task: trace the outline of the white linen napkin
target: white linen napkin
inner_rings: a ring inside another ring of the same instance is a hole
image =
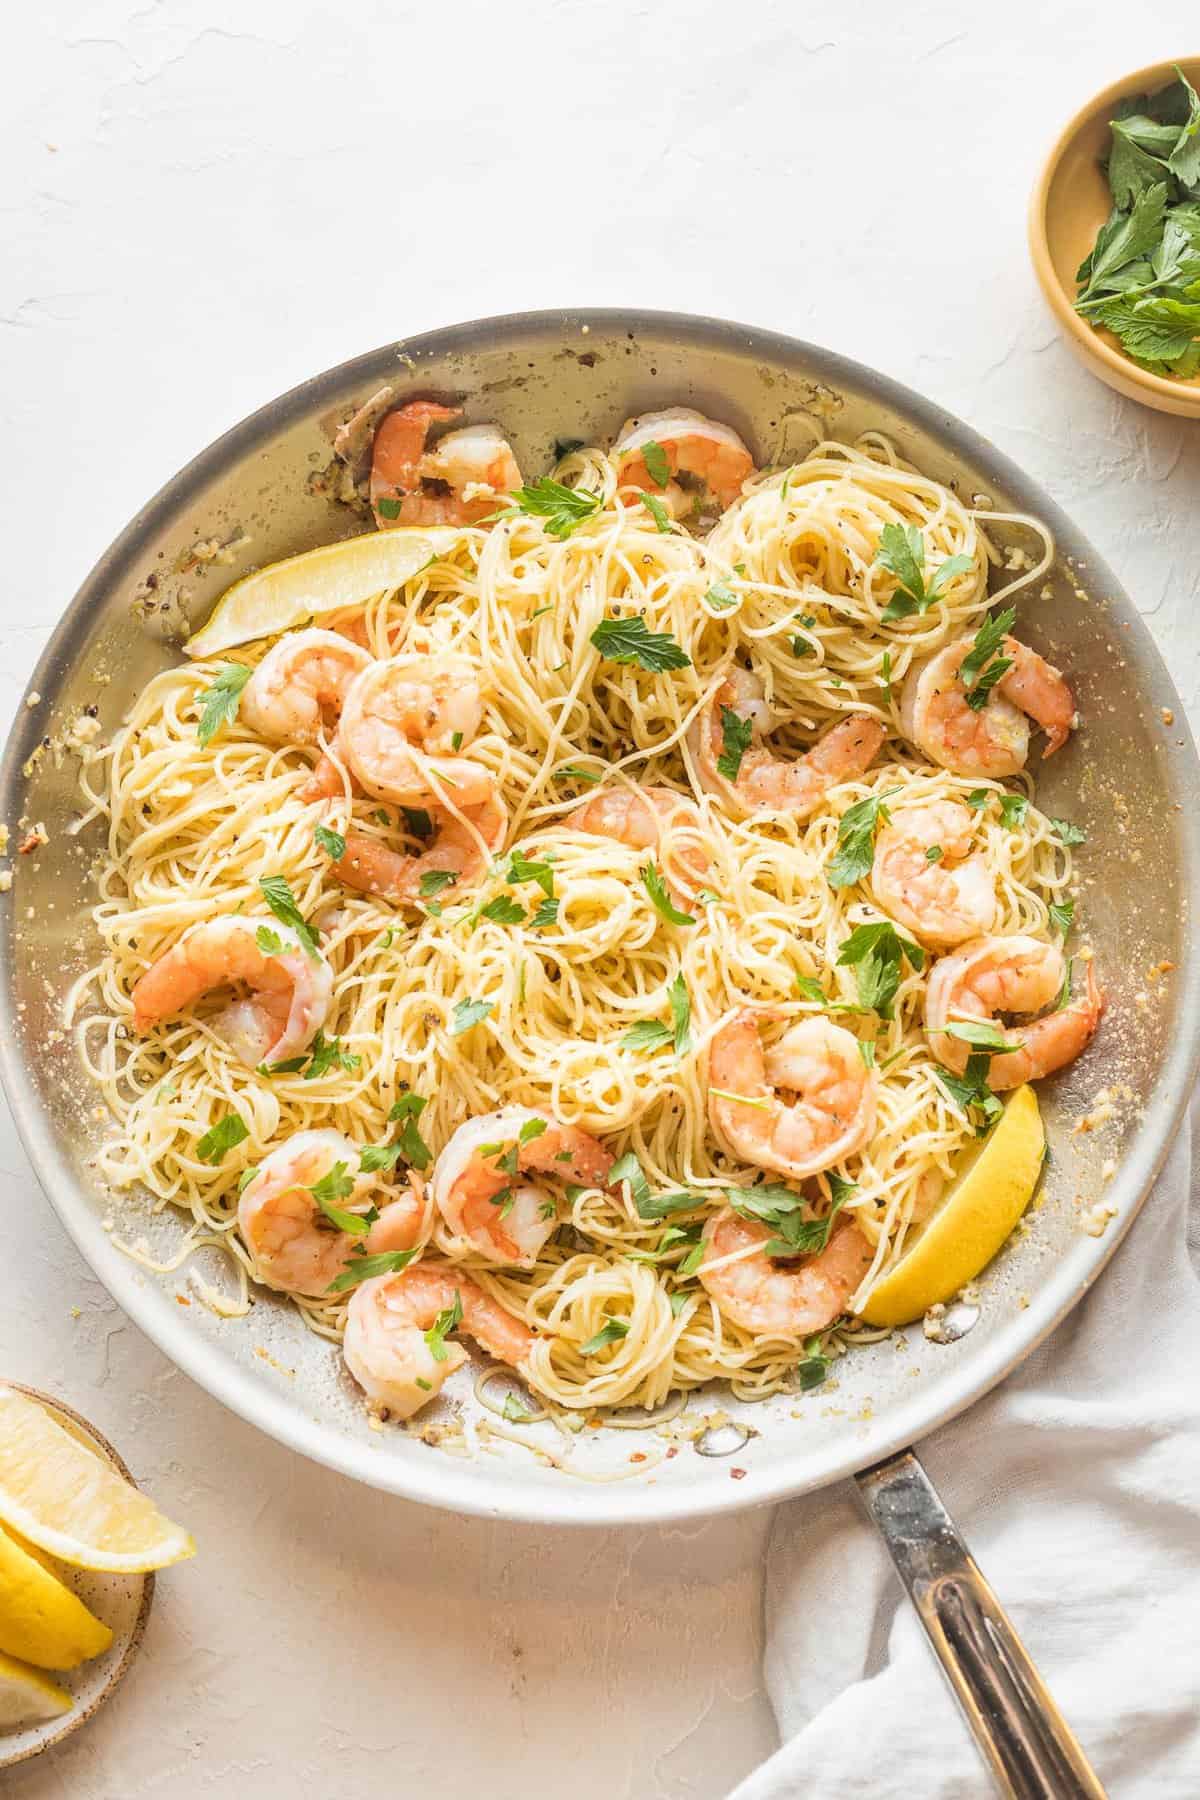
[[[1094,1291],[1020,1370],[956,1421],[920,1444],[919,1454],[1113,1800],[1196,1800],[1200,1793],[1200,1172],[1194,1181],[1192,1143],[1200,1124],[1199,1097],[1141,1214]],[[972,1740],[878,1537],[846,1484],[780,1507],[773,1525],[766,1572],[766,1679],[783,1747],[736,1789],[730,1800],[867,1800],[977,1800],[993,1791]]]

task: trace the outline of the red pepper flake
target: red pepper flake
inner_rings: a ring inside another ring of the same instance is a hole
[[[628,1460],[632,1463],[640,1463],[647,1460],[646,1453],[639,1452],[635,1452],[630,1455]]]
[[[737,1480],[743,1479],[747,1473],[746,1469],[738,1467],[730,1468],[730,1478]]]
[[[187,1307],[191,1304],[190,1298],[181,1294],[176,1294],[175,1297],[178,1304]]]
[[[27,855],[48,842],[48,834],[40,826],[27,833],[18,846],[18,854]]]
[[[669,1459],[673,1458],[679,1454],[678,1447],[673,1445],[672,1447],[668,1448],[665,1454],[665,1459]]]

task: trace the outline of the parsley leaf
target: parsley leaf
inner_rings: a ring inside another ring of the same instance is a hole
[[[636,1209],[640,1216],[646,1216],[641,1209],[650,1202],[650,1189],[644,1173],[635,1154],[631,1151],[621,1156],[612,1166],[609,1175],[609,1185],[613,1187],[627,1182]]]
[[[377,1253],[352,1257],[344,1271],[336,1277],[325,1291],[330,1294],[345,1292],[365,1281],[383,1275],[398,1272],[405,1269],[418,1252],[419,1246],[408,1250]]]
[[[1007,608],[997,615],[986,617],[975,636],[973,646],[959,666],[958,676],[966,691],[967,704],[973,711],[982,709],[991,690],[1012,666],[1012,659],[996,655],[1015,622],[1015,608]]]
[[[621,1048],[639,1050],[656,1049],[672,1041],[673,1031],[660,1021],[643,1020],[636,1023],[626,1031],[620,1040]]]
[[[537,860],[529,859],[518,847],[510,853],[503,879],[512,885],[520,885],[527,882],[535,882],[549,899],[554,895],[554,872],[552,863],[547,859]]]
[[[711,584],[704,597],[705,602],[716,611],[720,612],[728,610],[736,606],[738,598],[725,583],[718,581]]]
[[[229,663],[222,666],[212,684],[200,695],[201,711],[196,734],[202,747],[206,747],[222,728],[236,718],[240,705],[242,692],[252,673],[248,666],[237,663]]]
[[[286,953],[291,947],[276,932],[266,925],[262,925],[257,928],[255,936],[257,947],[266,955],[278,955]]]
[[[658,673],[691,666],[691,659],[670,633],[655,633],[648,630],[644,617],[638,614],[630,617],[604,619],[592,632],[590,642],[602,656],[620,665],[636,664],[649,672]]]
[[[733,708],[721,705],[721,718],[723,747],[716,764],[719,773],[732,783],[737,781],[743,759],[752,742],[754,731],[752,720],[741,716]]]
[[[830,1174],[832,1201],[828,1212],[824,1218],[805,1218],[808,1203],[804,1195],[781,1183],[768,1183],[748,1188],[732,1187],[726,1190],[733,1209],[743,1217],[764,1223],[779,1234],[765,1245],[766,1253],[773,1256],[789,1256],[813,1254],[826,1248],[836,1216],[856,1189],[856,1184]]]
[[[348,1175],[346,1161],[335,1161],[325,1175],[309,1189],[321,1211],[337,1228],[354,1236],[365,1236],[370,1227],[371,1219],[364,1215],[350,1213],[337,1206],[336,1201],[351,1196],[355,1183]]]
[[[680,971],[668,986],[668,996],[673,1019],[673,1038],[676,1057],[682,1058],[693,1047],[690,1028],[691,1004],[684,976]]]
[[[662,534],[670,533],[675,529],[674,522],[668,509],[663,502],[647,492],[643,492],[641,496],[642,502],[653,518],[658,532]]]
[[[492,1002],[467,999],[455,1003],[450,1030],[450,1036],[460,1036],[490,1014],[494,1010]]]
[[[892,788],[852,805],[839,821],[837,848],[827,867],[826,878],[830,887],[836,889],[847,887],[864,878],[871,871],[874,855],[874,834],[877,823],[888,821],[890,816],[884,803],[899,788]]]
[[[423,872],[419,879],[418,889],[420,897],[425,899],[434,898],[449,887],[457,884],[459,877],[457,872],[445,870]]]
[[[900,983],[902,959],[918,972],[924,966],[925,952],[919,945],[901,936],[889,920],[858,926],[842,945],[837,958],[838,966],[853,966],[860,1004],[877,1012],[882,1019],[890,1020],[893,1016],[893,1002]]]
[[[300,913],[289,884],[282,875],[271,875],[259,879],[258,885],[272,912],[280,922],[292,929],[310,958],[317,959],[320,955],[317,934],[313,928],[309,926]]]
[[[924,574],[926,553],[923,533],[915,526],[905,526],[890,521],[880,532],[875,564],[894,576],[898,584],[896,592],[881,614],[881,622],[894,622],[916,613],[923,615],[942,593],[952,577],[973,567],[973,558],[960,554],[945,559],[926,585]]]
[[[493,899],[480,909],[479,916],[499,924],[511,925],[525,922],[527,917],[524,907],[509,896],[503,895]]]
[[[653,440],[647,440],[642,447],[641,454],[648,473],[658,488],[663,489],[667,486],[670,476],[670,467],[667,453],[660,444]]]
[[[360,1155],[360,1172],[365,1173],[373,1173],[388,1169],[393,1169],[403,1153],[399,1141],[388,1144],[363,1146]]]
[[[304,1070],[303,1079],[309,1081],[320,1078],[332,1068],[336,1067],[347,1072],[357,1072],[361,1066],[361,1056],[345,1051],[337,1037],[326,1038],[322,1030],[318,1030],[311,1045],[309,1066]]]
[[[1024,825],[1030,804],[1028,796],[1021,794],[1003,794],[1000,799],[1000,810],[1001,822],[1006,828],[1017,829]]]
[[[576,764],[568,764],[554,772],[554,778],[579,782],[586,784],[597,784],[603,780],[602,774],[586,769]]]
[[[399,810],[403,816],[407,833],[421,841],[426,841],[433,836],[434,828],[432,818],[428,810],[403,806]],[[382,817],[382,823],[388,824],[386,813]]]
[[[610,1318],[588,1341],[579,1347],[579,1355],[589,1357],[608,1345],[620,1341],[628,1335],[629,1327],[628,1321],[617,1318]]]
[[[1055,835],[1064,847],[1074,847],[1084,844],[1088,838],[1085,830],[1064,819],[1058,818],[1051,818],[1050,823]]]
[[[542,477],[532,483],[517,489],[511,495],[515,511],[542,518],[549,533],[562,542],[585,522],[602,509],[603,497],[583,489],[572,488],[549,477]]]
[[[219,1164],[230,1149],[234,1148],[248,1138],[249,1130],[241,1116],[235,1112],[226,1115],[206,1131],[196,1142],[196,1153],[200,1160],[211,1165]]]
[[[665,921],[677,926],[689,926],[695,923],[695,917],[680,910],[672,903],[665,882],[657,865],[651,862],[643,866],[639,871],[642,882],[656,910]]]
[[[546,928],[557,923],[560,903],[557,898],[548,898],[542,900],[528,922],[531,928]]]
[[[456,1290],[452,1306],[439,1312],[432,1327],[423,1334],[434,1361],[441,1363],[447,1360],[448,1353],[445,1344],[446,1336],[460,1324],[463,1316],[460,1290]]]
[[[951,1020],[938,1029],[945,1034],[968,1044],[975,1050],[988,1057],[1018,1048],[1018,1041],[1007,1038],[1001,1029],[989,1020]]]
[[[317,844],[334,861],[339,861],[346,853],[346,841],[343,835],[322,825],[317,825],[314,831],[314,838]]]
[[[1002,1104],[988,1085],[987,1078],[989,1058],[982,1054],[972,1054],[969,1058],[963,1075],[959,1076],[944,1068],[938,1067],[935,1071],[936,1078],[952,1100],[969,1119],[974,1111],[982,1114],[981,1122],[975,1126],[978,1135],[983,1135],[1004,1110]]]
[[[405,1092],[398,1097],[389,1112],[389,1122],[400,1123],[402,1127],[398,1140],[403,1156],[408,1163],[419,1171],[424,1171],[432,1161],[432,1153],[420,1134],[418,1120],[427,1104],[427,1097],[411,1092]]]
[[[504,1420],[511,1423],[524,1424],[536,1422],[536,1415],[527,1409],[513,1392],[506,1392],[504,1399],[502,1413]]]
[[[823,1384],[827,1378],[830,1364],[827,1358],[817,1355],[806,1358],[796,1366],[797,1384],[801,1392],[808,1392]]]
[[[1048,908],[1048,919],[1051,926],[1060,931],[1064,938],[1069,934],[1073,924],[1074,914],[1074,900],[1068,899],[1051,903]]]

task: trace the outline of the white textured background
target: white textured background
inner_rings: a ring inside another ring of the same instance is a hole
[[[1196,46],[1194,6],[895,1],[519,0],[516,6],[264,0],[41,0],[6,12],[0,83],[0,379],[7,473],[0,495],[0,712],[10,717],[53,621],[100,551],[150,491],[228,424],[312,372],[394,337],[488,312],[579,303],[677,307],[748,320],[829,345],[903,379],[967,418],[1049,487],[1102,549],[1150,619],[1193,717],[1200,724],[1200,427],[1147,412],[1100,387],[1067,355],[1035,292],[1024,246],[1024,204],[1041,155],[1064,118],[1110,77]],[[1,1129],[0,1373],[62,1392],[112,1436],[164,1505],[196,1530],[202,1555],[162,1579],[144,1655],[112,1706],[64,1749],[5,1777],[5,1792],[24,1800],[277,1795],[342,1800],[395,1792],[448,1800],[482,1788],[496,1800],[719,1797],[775,1744],[758,1674],[763,1515],[657,1532],[561,1534],[443,1517],[354,1487],[263,1440],[174,1372],[114,1307],[64,1239],[6,1122]]]

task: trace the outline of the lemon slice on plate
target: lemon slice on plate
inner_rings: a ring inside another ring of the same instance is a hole
[[[66,1670],[109,1649],[113,1634],[58,1577],[44,1554],[0,1529],[0,1652],[47,1669]]]
[[[113,1573],[136,1573],[167,1566],[195,1554],[191,1535],[162,1515],[154,1504],[58,1423],[36,1402],[14,1389],[0,1385],[0,1523],[67,1564]]]
[[[457,528],[398,527],[357,536],[276,562],[233,583],[221,597],[204,626],[189,638],[184,648],[191,657],[201,658],[287,630],[305,620],[351,606],[359,606],[381,591],[398,587],[413,577],[435,557],[448,552],[463,535]]]
[[[39,1671],[0,1652],[0,1733],[51,1720],[69,1711],[73,1704],[71,1695]]]
[[[986,1138],[966,1151],[939,1206],[899,1262],[873,1289],[860,1316],[869,1324],[891,1327],[909,1323],[954,1294],[981,1271],[1009,1237],[1033,1195],[1043,1163],[1046,1139],[1034,1090],[1026,1084],[1012,1092],[1001,1118]]]

